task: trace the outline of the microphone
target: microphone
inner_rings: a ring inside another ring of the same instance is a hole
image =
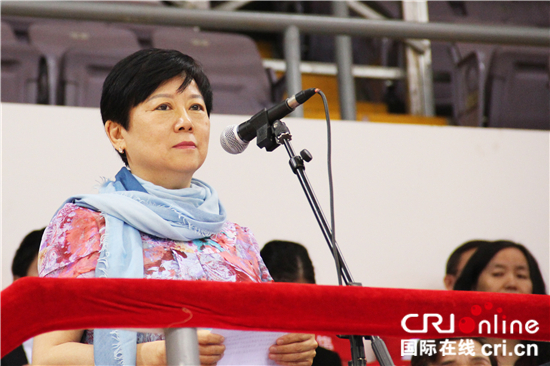
[[[256,137],[258,128],[266,121],[262,117],[263,113],[267,115],[267,122],[271,123],[286,116],[296,109],[300,105],[304,103],[320,90],[316,88],[311,88],[299,92],[291,97],[267,110],[265,109],[259,112],[247,121],[237,125],[231,125],[225,128],[220,137],[220,143],[225,151],[232,154],[238,154],[244,151],[250,142]]]

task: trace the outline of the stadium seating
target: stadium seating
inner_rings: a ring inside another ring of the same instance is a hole
[[[214,93],[214,113],[241,114],[250,115],[282,99],[285,75],[266,72],[256,44],[250,37],[241,34],[203,31],[193,28],[119,22],[115,23],[68,20],[55,20],[12,15],[2,17],[2,101],[98,107],[103,80],[116,62],[138,49],[152,47],[177,49],[201,61],[210,79]],[[455,125],[549,129],[548,51],[540,48],[432,41],[432,64],[435,106],[439,117],[449,117],[451,112]],[[428,2],[430,21],[467,24],[550,27],[550,2]],[[395,113],[404,113],[406,96],[401,80],[392,82],[392,95],[384,81],[358,78],[356,82],[358,120],[394,120]],[[403,66],[403,53],[399,41],[354,37],[354,62],[359,63]],[[320,40],[332,40],[332,36],[317,34],[303,34],[302,59],[312,61],[333,60],[332,43]],[[268,11],[292,11],[300,13],[331,14],[330,6],[320,1],[293,6],[279,5],[268,6]],[[372,2],[371,7],[389,19],[400,19],[402,15],[400,2]],[[339,114],[337,84],[333,76],[319,75],[312,84],[320,85],[319,78],[330,78],[330,89],[329,108],[335,118]],[[322,118],[325,109],[315,100],[304,106],[305,117]],[[260,37],[272,51],[281,45],[276,35],[270,38]],[[149,1],[144,4],[160,7],[174,5],[156,1]],[[305,88],[311,75],[303,75],[302,82]],[[276,55],[263,56],[281,58],[279,49]],[[139,6],[145,3],[129,1]],[[355,38],[362,38],[359,46]],[[350,16],[359,16],[351,11]]]
[[[472,45],[456,45],[457,50],[456,55],[466,55],[465,57],[457,56],[453,73],[453,106],[455,122],[459,125],[535,129],[550,129],[550,109],[549,64],[550,50],[532,47],[500,46],[485,45],[476,47]]]
[[[6,23],[2,22],[1,57],[1,102],[31,103],[36,103],[41,102],[44,97],[42,91],[41,85],[44,85],[41,76],[45,75],[44,62],[43,58],[39,51],[33,47],[27,44],[18,41],[10,26]]]
[[[499,127],[533,129],[550,129],[550,100],[549,77],[549,60],[550,50],[544,49],[527,51],[519,49],[497,49],[494,54],[491,61],[487,83],[487,126],[492,127]]]
[[[477,57],[479,70],[481,74],[480,86],[485,94],[479,94],[480,98],[485,98],[485,101],[478,100],[486,104],[494,98],[486,94],[490,91],[487,84],[492,57],[496,49],[518,49],[525,50],[525,47],[491,45],[491,44],[454,43],[446,42],[432,42],[432,64],[434,79],[434,90],[435,106],[440,107],[448,107],[450,100],[453,111],[454,122],[460,125],[481,125],[498,126],[494,122],[485,119],[490,112],[485,105],[480,107],[486,117],[479,117],[478,121],[464,121],[464,110],[453,110],[457,107],[461,108],[461,101],[457,99],[460,92],[464,92],[464,81],[460,75],[472,64],[473,58]],[[463,24],[511,26],[550,27],[550,2],[506,2],[462,1],[447,2],[439,1],[428,2],[430,21]],[[491,105],[496,106],[500,97],[495,95],[495,100]],[[522,129],[525,124],[518,122],[517,127]],[[469,62],[464,61],[459,65],[460,61],[470,57]],[[543,92],[542,88],[535,88],[540,92]],[[538,94],[541,99],[546,94]],[[469,56],[472,52],[478,56]],[[497,118],[493,112],[493,120]],[[458,59],[452,55],[459,55]],[[470,96],[470,107],[472,101]],[[452,95],[452,99],[448,98]]]
[[[93,107],[99,107],[99,101],[97,97],[100,93],[102,83],[108,72],[113,65],[125,56],[140,49],[139,43],[134,33],[128,30],[114,27],[104,23],[92,22],[45,21],[32,24],[29,28],[29,39],[46,57],[48,68],[49,78],[50,104],[73,105]]]
[[[152,46],[159,48],[167,48],[176,49],[198,60],[203,66],[210,80],[214,95],[213,112],[224,114],[254,114],[262,109],[271,105],[271,90],[267,73],[263,66],[259,52],[253,40],[246,36],[237,34],[197,31],[191,28],[166,28],[158,28],[152,35]]]
[[[101,50],[77,48],[67,51],[63,57],[61,64],[60,83],[59,88],[61,99],[60,104],[71,106],[94,107],[99,109],[103,82],[116,63],[138,49],[109,50],[107,53]]]

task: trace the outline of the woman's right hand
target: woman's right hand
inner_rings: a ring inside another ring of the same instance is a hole
[[[199,330],[197,331],[199,346],[199,352],[201,365],[205,366],[208,365],[216,365],[218,361],[222,358],[225,350],[225,345],[223,345],[224,337],[220,335],[212,333],[207,330]]]
[[[207,330],[198,330],[197,332],[199,347],[199,352],[200,362],[202,366],[208,366],[215,365],[223,356],[226,347],[223,345],[224,337],[213,333]],[[141,366],[165,366],[167,363],[166,356],[165,341],[156,341],[152,342],[142,343],[138,345],[137,358],[137,364]]]

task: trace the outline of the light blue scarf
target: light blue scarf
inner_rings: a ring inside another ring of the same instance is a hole
[[[226,212],[218,198],[217,192],[206,183],[196,179],[192,179],[190,188],[171,190],[163,188],[133,176],[126,168],[122,168],[116,176],[116,180],[106,182],[100,189],[100,194],[92,195],[80,195],[69,198],[65,203],[73,203],[79,206],[101,212],[105,218],[105,232],[96,271],[96,277],[121,278],[144,278],[143,250],[140,232],[158,237],[181,241],[188,241],[206,237],[220,232],[226,219]],[[98,329],[94,331],[94,365],[136,365],[137,332],[123,330]]]

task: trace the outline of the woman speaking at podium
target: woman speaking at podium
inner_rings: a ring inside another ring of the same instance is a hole
[[[190,57],[173,50],[148,49],[136,52],[118,63],[105,80],[101,100],[101,114],[108,138],[126,165],[118,173],[115,180],[104,182],[98,194],[71,197],[60,208],[45,231],[39,255],[39,273],[44,277],[180,279],[243,282],[269,282],[271,278],[261,259],[257,242],[249,230],[226,220],[226,213],[213,187],[192,177],[205,161],[208,149],[210,125],[209,117],[213,100],[210,84],[200,65]],[[57,331],[37,336],[34,341],[33,363],[40,365],[56,364],[87,365],[166,365],[165,346],[162,334],[138,333],[121,330],[98,329]],[[317,345],[312,334],[288,334],[279,338],[270,349],[269,358],[281,365],[311,365]],[[224,356],[223,336],[200,330],[198,336],[201,365],[215,364]]]

